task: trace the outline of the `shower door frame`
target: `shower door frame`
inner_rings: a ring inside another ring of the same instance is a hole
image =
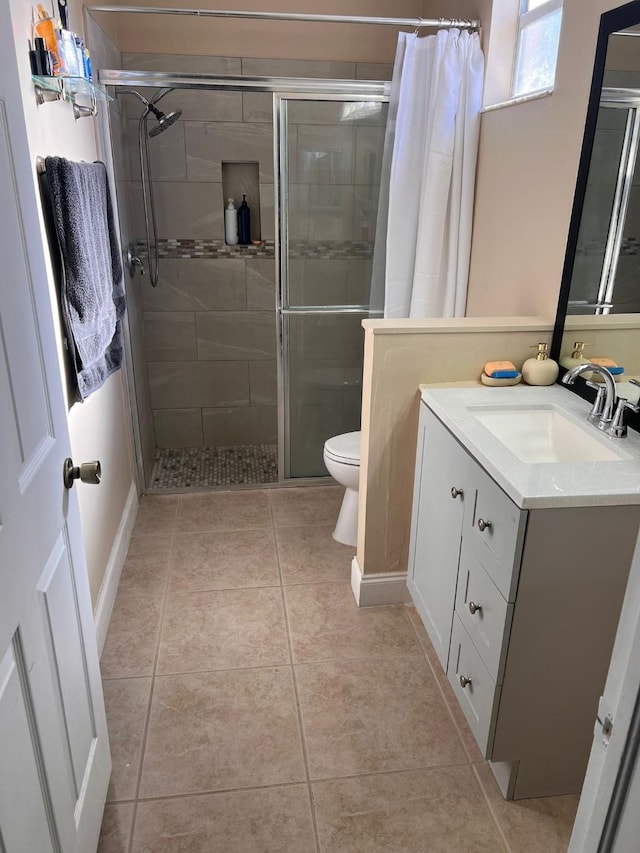
[[[237,76],[197,74],[182,72],[162,72],[113,69],[99,69],[98,78],[101,85],[115,88],[196,89],[214,91],[234,91],[273,94],[275,245],[277,366],[278,450],[278,481],[264,486],[292,485],[318,482],[318,477],[290,478],[285,467],[285,441],[290,432],[285,426],[289,411],[287,405],[288,375],[284,366],[282,279],[282,247],[289,239],[283,241],[281,232],[282,212],[286,218],[286,198],[287,182],[282,180],[288,176],[286,153],[283,159],[280,152],[281,133],[280,124],[283,109],[286,118],[286,99],[307,100],[367,101],[388,103],[391,85],[390,81],[355,80],[331,78],[305,78],[270,76]],[[145,493],[148,487],[143,472],[139,424],[134,422],[139,418],[137,398],[130,403],[138,478]],[[314,306],[310,306],[309,310],[299,310],[290,313],[331,313],[330,309],[342,306]],[[358,313],[368,317],[369,306],[351,306],[346,310],[340,310],[341,314]],[[246,488],[246,486],[226,486],[224,488]],[[126,369],[129,373],[129,357]],[[133,364],[130,368],[133,377]],[[288,295],[288,277],[286,283]]]
[[[301,483],[323,479],[316,477],[291,477],[289,445],[291,438],[290,412],[289,337],[285,332],[285,324],[289,316],[341,316],[357,314],[367,317],[370,311],[370,305],[327,305],[291,306],[289,296],[289,256],[288,187],[289,183],[288,142],[288,101],[316,101],[389,103],[389,84],[380,84],[379,91],[366,94],[346,87],[342,91],[331,94],[305,91],[273,92],[274,115],[273,121],[276,236],[275,241],[276,269],[276,305],[278,344],[277,354],[278,396],[278,481],[288,483]]]

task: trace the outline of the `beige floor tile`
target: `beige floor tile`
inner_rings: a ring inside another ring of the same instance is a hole
[[[136,793],[137,778],[140,764],[151,683],[151,678],[134,678],[129,679],[105,681],[103,685],[105,700],[109,737],[112,759],[112,771],[108,795],[109,801],[132,799]]]
[[[355,551],[355,547],[342,545],[334,540],[331,535],[335,526],[335,519],[333,524],[323,526],[278,528],[277,533],[278,551],[283,584],[309,583],[342,580],[350,581],[351,564]]]
[[[169,673],[206,670],[237,669],[247,667],[277,666],[290,663],[290,659],[281,592],[278,587],[171,594],[167,601],[161,634],[158,673]]]
[[[288,616],[295,662],[300,663],[327,660],[384,657],[421,651],[413,629],[406,617],[404,606],[370,607],[359,608],[354,601],[349,582],[299,585],[287,587],[285,591]]]
[[[480,750],[459,703],[444,671],[439,661],[430,639],[414,606],[407,606],[406,611],[412,623],[420,644],[429,662],[445,698],[448,707],[453,717],[464,747],[471,762],[483,762],[483,756]]]
[[[156,797],[242,787],[261,786],[303,781],[305,772],[291,670],[287,667],[156,677],[144,760],[141,797]]]
[[[467,759],[450,716],[424,657],[411,655],[389,659],[333,662],[295,666],[311,778],[318,779],[384,771],[410,769],[466,763]]]
[[[273,532],[267,529],[213,533],[176,535],[171,560],[170,591],[191,591],[280,585]]]
[[[124,803],[122,804],[107,804],[105,807],[97,853],[128,853],[129,847],[129,841],[133,816],[133,803]]]
[[[160,496],[145,496],[141,498],[134,528],[133,535],[164,534],[170,534],[174,532],[179,499],[178,495],[164,495]]]
[[[241,530],[272,527],[267,493],[263,490],[248,490],[217,493],[205,493],[185,495],[180,496],[177,526],[180,533]]]
[[[172,536],[146,535],[132,537],[122,572],[118,588],[120,595],[137,594],[156,597],[162,596],[165,588],[170,556]]]
[[[161,613],[161,600],[138,595],[129,596],[125,593],[117,596],[101,659],[101,669],[103,678],[116,678],[152,675],[154,662]]]
[[[566,853],[571,834],[579,799],[578,795],[572,795],[538,798],[507,802],[503,798],[487,763],[474,765],[474,770],[489,801],[490,807],[503,832],[512,853]]]
[[[335,525],[344,493],[343,489],[338,486],[320,486],[316,487],[277,489],[269,491],[276,526],[286,527],[308,525]]]
[[[414,771],[312,783],[321,853],[448,853],[498,853],[505,850],[490,814],[469,767],[450,767],[423,771]]]
[[[265,788],[258,790],[229,792],[139,803],[138,808],[132,853],[216,853],[316,853],[307,786],[294,786]]]

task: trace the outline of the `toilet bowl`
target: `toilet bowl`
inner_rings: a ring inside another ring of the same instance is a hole
[[[325,465],[331,476],[339,483],[345,487],[345,493],[335,529],[332,535],[335,540],[343,544],[355,546],[357,542],[359,476],[360,460],[360,430],[335,436],[325,441],[323,456]]]

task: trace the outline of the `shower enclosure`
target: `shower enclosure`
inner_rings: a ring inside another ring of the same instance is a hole
[[[389,84],[356,80],[201,75],[128,69],[101,72],[100,78],[117,96],[110,116],[123,245],[130,245],[133,278],[129,279],[129,320],[135,402],[133,416],[141,478],[149,489],[241,485],[327,476],[321,457],[325,438],[359,428],[363,345],[362,318],[368,315],[371,264]],[[157,238],[149,241],[160,257],[157,288],[149,280],[140,170],[146,155],[138,140],[141,112],[140,97],[173,118],[171,128],[149,140],[149,185],[155,195]],[[246,193],[252,212],[252,245],[225,245],[223,218],[227,197],[239,202]],[[170,113],[183,111],[177,121]]]
[[[640,176],[638,164],[638,152],[640,145],[640,90],[628,88],[603,88],[576,252],[568,314],[583,314],[636,313],[640,308],[638,302],[639,242],[636,227],[640,197]]]

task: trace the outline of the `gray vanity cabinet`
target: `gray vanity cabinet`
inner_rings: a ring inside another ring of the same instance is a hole
[[[418,435],[408,586],[414,602],[478,744],[488,759],[505,798],[512,799],[579,792],[587,763],[599,697],[604,684],[640,519],[639,506],[560,507],[520,509],[423,402]]]
[[[449,435],[446,430],[425,406],[421,406],[422,411],[418,436],[410,560],[413,570],[409,572],[408,585],[417,609],[426,627],[443,669],[447,670],[453,616],[461,538],[464,519],[469,513],[471,501],[471,461],[468,455]]]

